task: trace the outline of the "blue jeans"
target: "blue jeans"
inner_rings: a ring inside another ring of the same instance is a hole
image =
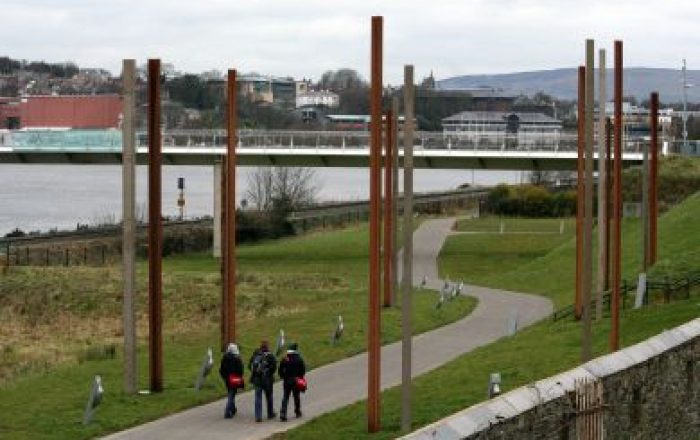
[[[255,420],[262,420],[262,406],[263,394],[265,395],[267,414],[267,418],[273,418],[275,414],[273,408],[273,390],[272,386],[264,386],[261,387],[255,386],[254,402]]]
[[[225,418],[232,418],[236,414],[237,410],[235,404],[235,400],[237,389],[228,389],[228,397],[225,409],[225,415],[224,413]]]

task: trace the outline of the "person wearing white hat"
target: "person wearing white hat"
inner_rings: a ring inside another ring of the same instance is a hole
[[[231,418],[235,415],[237,411],[235,403],[235,397],[239,388],[243,388],[243,363],[240,356],[240,352],[238,346],[234,343],[229,343],[226,352],[221,360],[219,372],[224,382],[228,392],[228,397],[224,414],[224,418]]]

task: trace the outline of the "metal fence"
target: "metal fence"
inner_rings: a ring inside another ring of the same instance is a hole
[[[648,279],[645,284],[645,288],[643,305],[645,306],[651,303],[669,303],[674,300],[689,298],[693,287],[700,286],[700,270],[680,277],[672,279],[668,277],[661,279]],[[621,307],[623,310],[633,306],[634,295],[629,295],[630,292],[636,293],[638,286],[636,282],[629,282],[623,279],[620,287],[621,297]],[[570,305],[555,311],[552,316],[553,321],[557,321],[573,315],[575,310],[575,305]],[[611,301],[612,296],[610,291],[606,291],[602,297],[604,310],[610,311]],[[595,309],[595,300],[591,300],[591,310]]]

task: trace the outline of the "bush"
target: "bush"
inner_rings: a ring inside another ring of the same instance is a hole
[[[574,215],[576,207],[576,197],[573,191],[561,192],[553,192],[545,187],[534,185],[528,185],[510,186],[503,184],[497,186],[490,191],[487,197],[487,210],[494,214],[508,216],[535,217],[562,217]]]

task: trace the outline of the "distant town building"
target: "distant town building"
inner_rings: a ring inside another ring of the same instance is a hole
[[[253,74],[241,75],[237,80],[242,94],[255,102],[262,102],[279,105],[281,107],[290,109],[295,107],[295,102],[297,86],[297,82],[290,78],[283,78]]]
[[[330,91],[306,91],[308,92],[298,93],[296,97],[296,108],[305,107],[319,107],[321,106],[331,108],[337,108],[339,105],[339,95]]]
[[[0,128],[18,129],[29,128],[75,128],[90,129],[119,128],[122,108],[120,95],[71,95],[69,96],[27,96],[19,98],[0,98]]]
[[[628,102],[622,102],[623,128],[624,136],[629,140],[643,139],[650,137],[650,111],[646,108],[634,105]],[[678,112],[674,112],[673,109],[659,109],[659,115],[658,119],[659,127],[662,133],[670,129],[673,116],[678,116]],[[614,117],[614,102],[605,102],[605,115],[612,120]],[[597,130],[599,109],[596,107],[594,113],[595,113],[594,122],[595,130]]]
[[[455,110],[506,111],[511,110],[516,97],[501,90],[490,87],[462,88],[445,88],[440,86],[431,72],[430,76],[424,79],[416,91],[416,109],[442,107],[451,108]]]
[[[540,113],[487,111],[464,111],[446,118],[442,119],[443,133],[448,139],[454,139],[464,146],[475,145],[486,146],[490,145],[500,148],[524,148],[535,147],[556,149],[559,144],[562,127],[562,121]]]

